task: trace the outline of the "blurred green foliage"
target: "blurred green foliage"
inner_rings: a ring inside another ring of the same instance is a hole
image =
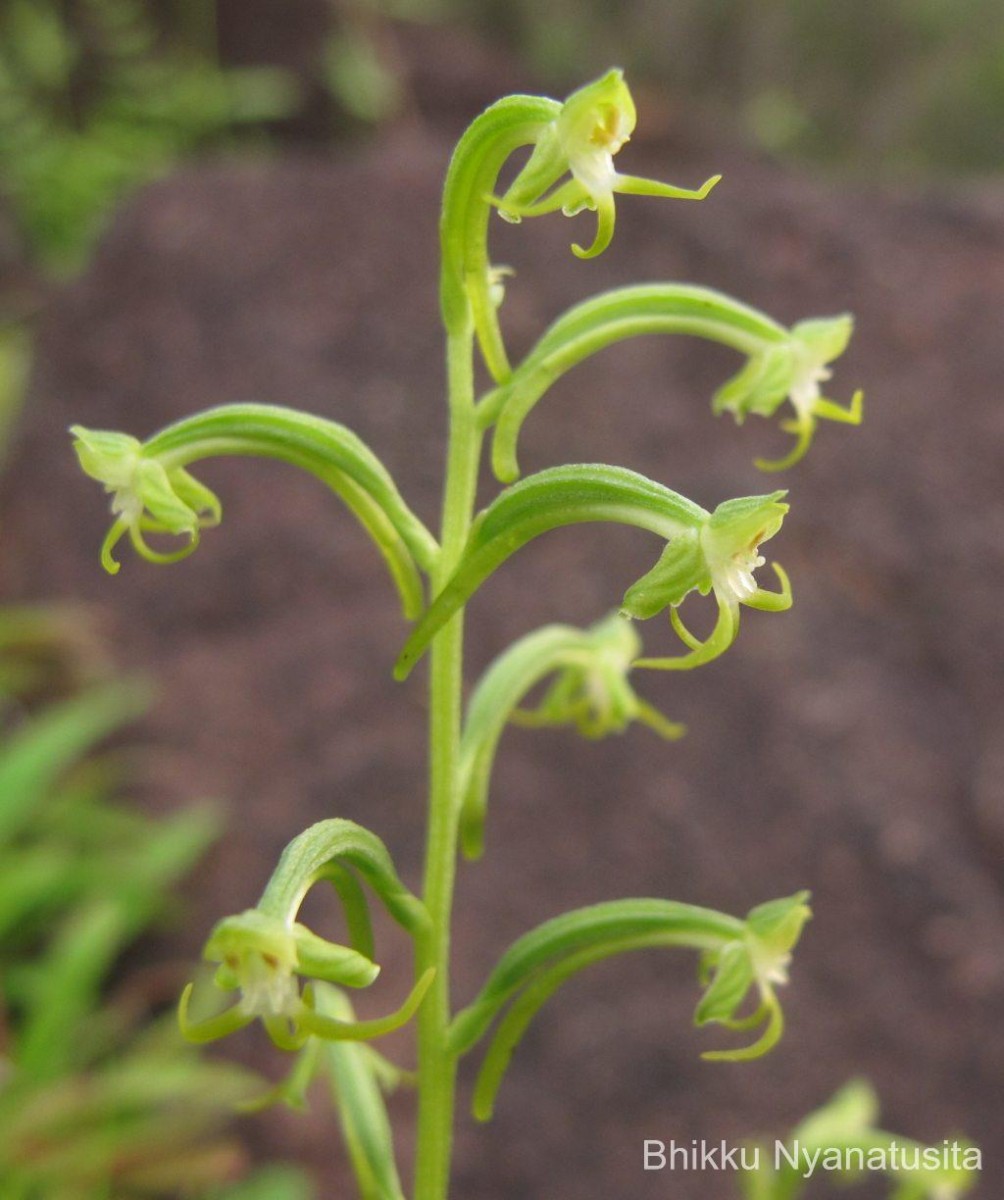
[[[548,0],[452,0],[456,10],[494,36],[503,36],[547,82],[571,83],[616,61],[629,70],[634,83],[647,79],[705,107],[719,121],[750,136],[768,151],[869,172],[1000,170],[1004,156],[1004,4],[999,0]]]
[[[176,982],[155,971],[119,973],[122,952],[173,905],[172,887],[200,856],[218,829],[208,809],[191,809],[157,821],[117,801],[123,757],[95,749],[144,709],[145,689],[112,682],[79,683],[94,655],[82,625],[63,609],[0,609],[0,1194],[7,1200],[136,1200],[158,1197],[198,1197],[210,1200],[310,1200],[312,1192],[301,1173],[277,1167],[232,1188],[228,1184],[244,1167],[244,1152],[224,1129],[235,1105],[261,1094],[263,1084],[243,1069],[204,1059],[181,1040],[172,1011],[155,1016],[173,1001]]]
[[[212,24],[214,5],[198,0],[161,22],[153,5],[140,0],[6,0],[0,10],[0,190],[11,209],[30,258],[51,272],[62,273],[80,268],[118,198],[127,189],[155,177],[186,154],[242,125],[284,114],[295,100],[286,76],[268,69],[221,70],[216,60]]]

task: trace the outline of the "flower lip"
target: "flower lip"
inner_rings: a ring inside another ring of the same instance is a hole
[[[821,397],[821,384],[832,378],[832,370],[824,366],[809,363],[801,375],[796,376],[789,390],[789,400],[797,415],[804,420],[814,415],[816,408]]]
[[[617,178],[613,158],[630,138],[636,123],[636,110],[621,70],[615,69],[572,95],[566,102],[557,123],[558,139],[572,175],[587,193],[580,202],[569,206],[573,210],[583,204],[594,205],[600,199],[612,195]]]
[[[207,961],[220,963],[215,982],[224,989],[241,989],[239,1008],[246,1015],[277,1016],[294,1014],[299,1003],[299,990],[295,974],[298,960],[296,941],[293,929],[252,909],[237,916],[226,918],[215,927],[205,947],[203,956]]]
[[[753,573],[766,563],[765,557],[759,553],[759,547],[778,532],[789,507],[780,500],[787,493],[780,491],[764,496],[742,498],[719,505],[701,531],[701,541],[714,588],[731,603],[748,603],[759,590]]]

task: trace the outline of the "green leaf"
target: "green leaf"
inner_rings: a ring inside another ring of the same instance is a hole
[[[72,915],[62,926],[52,947],[41,964],[26,1000],[26,1013],[18,1035],[15,1056],[19,1070],[31,1079],[53,1079],[85,1060],[89,1047],[81,1039],[82,1020],[95,1008],[101,985],[112,963],[129,938],[129,919],[121,906],[107,900],[96,900]]]
[[[495,475],[506,483],[518,478],[517,443],[523,421],[554,382],[586,358],[621,340],[637,336],[677,334],[695,336],[718,342],[756,359],[766,347],[786,344],[787,330],[762,313],[712,289],[677,283],[661,283],[626,287],[605,292],[571,308],[551,325],[509,379],[483,399],[478,418],[483,426],[496,422],[491,459]]]
[[[92,745],[143,711],[147,702],[144,689],[117,685],[91,691],[51,709],[8,738],[0,756],[0,846],[19,830],[21,826],[45,801],[60,776]]]
[[[363,1044],[345,1041],[325,1042],[323,1053],[331,1078],[341,1128],[360,1190],[361,1200],[405,1200],[395,1162],[392,1131],[379,1079],[369,1047]],[[328,986],[320,986],[315,989],[318,1011],[324,1016],[348,1023],[354,1022],[356,1017],[348,997],[338,989]]]
[[[257,1171],[247,1179],[212,1194],[211,1200],[315,1200],[316,1191],[312,1182],[299,1168],[285,1165],[272,1165]]]
[[[668,540],[699,529],[709,514],[704,509],[671,490],[630,470],[598,464],[580,464],[553,468],[534,474],[503,491],[476,519],[455,572],[419,622],[399,658],[394,673],[398,679],[406,678],[439,629],[461,608],[494,570],[528,541],[554,528],[585,522],[617,522],[647,529]]]
[[[27,389],[32,360],[32,338],[26,323],[0,326],[0,456],[4,452],[11,427],[22,407]]]

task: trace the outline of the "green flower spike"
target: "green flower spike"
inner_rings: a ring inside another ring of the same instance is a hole
[[[688,189],[616,172],[612,158],[630,138],[636,123],[635,105],[621,70],[613,69],[597,80],[573,93],[540,135],[530,158],[503,196],[495,201],[503,218],[513,221],[561,210],[569,217],[587,209],[597,212],[598,224],[595,238],[588,250],[574,244],[572,250],[579,258],[592,258],[603,252],[612,240],[615,222],[614,193],[701,200],[707,196],[722,176],[712,176],[699,189]],[[567,172],[572,177],[563,183],[559,182]]]
[[[260,1017],[272,1041],[282,1050],[296,1050],[303,1046],[308,1035],[334,1040],[368,1040],[392,1031],[411,1020],[432,978],[429,972],[421,979],[399,1011],[379,1020],[344,1022],[316,1013],[313,990],[309,982],[301,992],[298,976],[360,989],[373,983],[381,968],[358,951],[326,941],[299,923],[288,923],[253,908],[216,924],[202,954],[207,961],[219,964],[214,981],[217,987],[227,991],[240,990],[239,1002],[218,1015],[194,1023],[188,1018],[194,984],[187,985],[180,1004],[179,1023],[186,1039],[199,1043],[215,1040],[238,1030]]]
[[[784,611],[792,605],[789,577],[778,564],[771,564],[781,583],[781,592],[767,591],[758,585],[753,573],[766,563],[758,548],[778,532],[789,506],[780,502],[787,492],[779,491],[766,496],[748,497],[724,502],[693,532],[671,540],[655,567],[627,591],[622,606],[622,615],[645,620],[668,607],[671,624],[690,652],[679,657],[638,659],[635,667],[672,670],[688,670],[717,658],[731,646],[738,634],[740,605],[766,611]],[[713,591],[718,605],[718,619],[712,632],[703,643],[684,626],[677,607],[694,590],[705,596]]]
[[[840,356],[846,348],[853,330],[853,317],[846,314],[835,317],[807,320],[795,325],[784,342],[768,345],[762,352],[752,355],[747,365],[714,395],[714,412],[731,411],[740,424],[748,413],[771,417],[787,398],[796,414],[781,424],[782,429],[795,435],[796,441],[791,453],[778,460],[756,460],[755,466],[766,471],[781,471],[800,461],[810,447],[818,421],[822,419],[859,426],[863,415],[863,392],[855,391],[849,406],[845,408],[821,395],[821,384],[831,377],[830,363]]]
[[[101,562],[107,572],[115,575],[121,566],[113,556],[114,547],[127,533],[137,553],[153,563],[170,563],[188,556],[198,547],[201,529],[218,526],[222,515],[220,502],[214,494],[180,466],[164,467],[156,458],[145,454],[143,446],[136,438],[117,432],[92,431],[75,425],[70,430],[81,467],[87,475],[101,483],[112,496],[111,507],[115,520],[102,545]],[[172,552],[155,551],[145,540],[144,533],[166,534],[186,538],[187,544]]]

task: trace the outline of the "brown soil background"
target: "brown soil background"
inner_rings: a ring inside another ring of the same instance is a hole
[[[503,315],[514,347],[523,348],[566,304],[614,284],[674,277],[722,288],[787,321],[851,309],[859,329],[832,386],[839,399],[866,388],[867,421],[859,431],[824,425],[807,461],[787,476],[793,511],[772,549],[794,579],[797,606],[784,617],[746,613],[738,645],[719,663],[688,676],[644,679],[643,690],[691,732],[670,747],[639,729],[595,745],[562,733],[509,732],[498,766],[484,863],[460,868],[456,934],[456,996],[469,998],[503,947],[531,925],[573,906],[624,895],[666,896],[743,913],[753,904],[809,886],[817,913],[796,954],[782,1046],[754,1065],[703,1064],[698,1056],[717,1036],[692,1031],[693,959],[669,953],[631,957],[581,976],[547,1007],[516,1057],[490,1128],[459,1116],[455,1194],[480,1200],[734,1197],[728,1177],[642,1174],[642,1138],[729,1140],[782,1132],[851,1076],[864,1073],[881,1089],[887,1126],[930,1142],[963,1130],[985,1148],[984,1200],[1004,1190],[1004,855],[1002,666],[1004,350],[1004,190],[886,193],[808,182],[731,152],[700,158],[673,140],[632,150],[631,167],[689,184],[720,168],[727,178],[705,205],[624,199],[614,247],[596,263],[578,263],[567,244],[587,232],[558,218],[496,231],[496,260],[517,266]],[[368,151],[193,168],[145,192],[126,208],[87,276],[53,302],[42,321],[31,407],[3,485],[5,596],[82,600],[103,613],[123,667],[155,676],[162,691],[149,725],[153,802],[166,806],[209,794],[225,801],[233,826],[191,884],[191,924],[173,946],[193,958],[214,917],[253,903],[283,843],[311,821],[333,814],[359,819],[386,838],[406,879],[417,886],[423,824],[423,684],[392,684],[389,671],[405,631],[379,561],[345,514],[314,482],[270,463],[210,463],[200,474],[223,494],[227,520],[191,560],[165,571],[128,559],[116,581],[101,574],[96,553],[107,519],[101,495],[76,472],[64,429],[72,421],[147,435],[165,422],[213,403],[248,399],[286,403],[346,421],[380,453],[421,515],[434,519],[443,453],[443,376],[435,292],[437,197],[450,146],[447,136],[413,128]],[[729,352],[682,340],[648,339],[609,350],[562,382],[526,424],[523,468],[602,459],[643,471],[705,504],[771,488],[750,460],[784,446],[782,435],[754,419],[741,431],[710,416],[707,397],[737,364]],[[598,526],[549,534],[502,569],[471,605],[471,676],[512,638],[550,619],[589,622],[612,608],[658,549],[644,534]],[[316,1167],[323,1197],[350,1193],[323,1099],[308,1117],[280,1114],[253,1127],[263,1154],[301,1155]],[[407,983],[408,948],[389,936],[376,1006],[394,1004]],[[253,1030],[233,1047],[274,1073],[281,1065]],[[660,618],[643,628],[651,649],[671,642]],[[406,1156],[411,1100],[395,1101]]]

